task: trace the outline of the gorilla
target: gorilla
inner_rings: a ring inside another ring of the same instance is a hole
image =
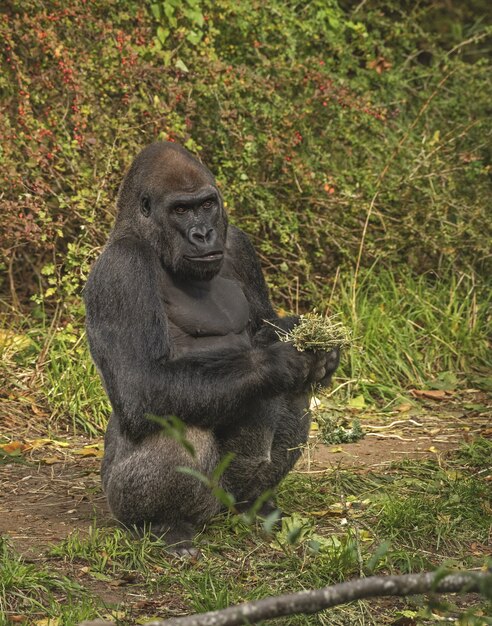
[[[159,142],[146,147],[134,160],[121,185],[117,201],[117,217],[106,247],[92,268],[84,291],[89,347],[113,408],[105,438],[102,480],[112,514],[124,525],[141,529],[147,527],[181,552],[190,551],[195,531],[223,507],[196,475],[178,470],[182,465],[209,476],[226,453],[233,453],[233,459],[221,477],[221,486],[234,496],[238,509],[249,507],[261,494],[274,489],[297,461],[309,431],[309,391],[314,384],[327,385],[339,362],[339,352],[299,352],[289,343],[281,342],[269,321],[287,331],[297,323],[297,317],[279,318],[273,308],[256,254],[245,232],[228,224],[220,192],[210,171],[185,149],[173,143]],[[176,416],[184,423],[193,454],[149,416]],[[274,506],[268,502],[263,514]]]

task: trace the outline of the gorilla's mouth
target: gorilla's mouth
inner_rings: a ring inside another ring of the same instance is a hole
[[[222,251],[215,251],[202,255],[192,256],[186,255],[185,258],[189,261],[194,262],[205,263],[210,262],[217,261],[222,259],[224,255]]]

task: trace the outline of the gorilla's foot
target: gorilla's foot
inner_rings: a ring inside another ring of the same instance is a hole
[[[258,516],[266,518],[267,517],[275,512],[279,513],[278,514],[279,520],[285,515],[282,510],[278,507],[273,499],[269,499],[262,506],[258,512]]]
[[[184,522],[177,526],[172,526],[166,523],[152,524],[151,529],[151,533],[155,536],[164,540],[167,545],[167,551],[178,556],[191,557],[195,557],[199,554],[199,550],[193,546],[193,538],[195,534],[195,529],[191,524]]]

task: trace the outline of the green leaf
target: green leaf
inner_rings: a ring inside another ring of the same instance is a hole
[[[267,534],[271,534],[273,532],[274,528],[281,517],[282,512],[278,509],[269,514],[264,520],[262,525],[264,529]]]
[[[360,409],[365,408],[366,404],[365,403],[365,399],[363,395],[359,395],[350,399],[348,402],[348,406],[353,408],[357,408]]]
[[[212,473],[212,477],[213,481],[217,483],[231,463],[235,456],[235,453],[229,452],[220,460],[218,464],[215,468]]]
[[[157,37],[160,43],[164,44],[168,37],[170,33],[169,29],[166,29],[161,26],[160,25],[157,29]]]
[[[208,487],[211,487],[211,482],[209,478],[205,475],[198,471],[192,468],[184,466],[178,466],[175,470],[181,473],[189,475],[194,477]]]
[[[199,43],[203,37],[203,32],[199,31],[191,31],[187,34],[186,38],[189,42],[195,45]]]
[[[156,3],[151,5],[151,11],[156,20],[160,20],[162,16],[160,4]]]
[[[180,70],[186,73],[190,72],[189,71],[188,67],[185,64],[181,59],[178,59],[175,64],[175,67]]]

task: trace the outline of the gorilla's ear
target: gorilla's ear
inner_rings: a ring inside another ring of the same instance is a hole
[[[142,214],[146,217],[150,216],[151,208],[151,202],[150,198],[147,194],[143,194],[141,198],[140,203],[140,210]]]

